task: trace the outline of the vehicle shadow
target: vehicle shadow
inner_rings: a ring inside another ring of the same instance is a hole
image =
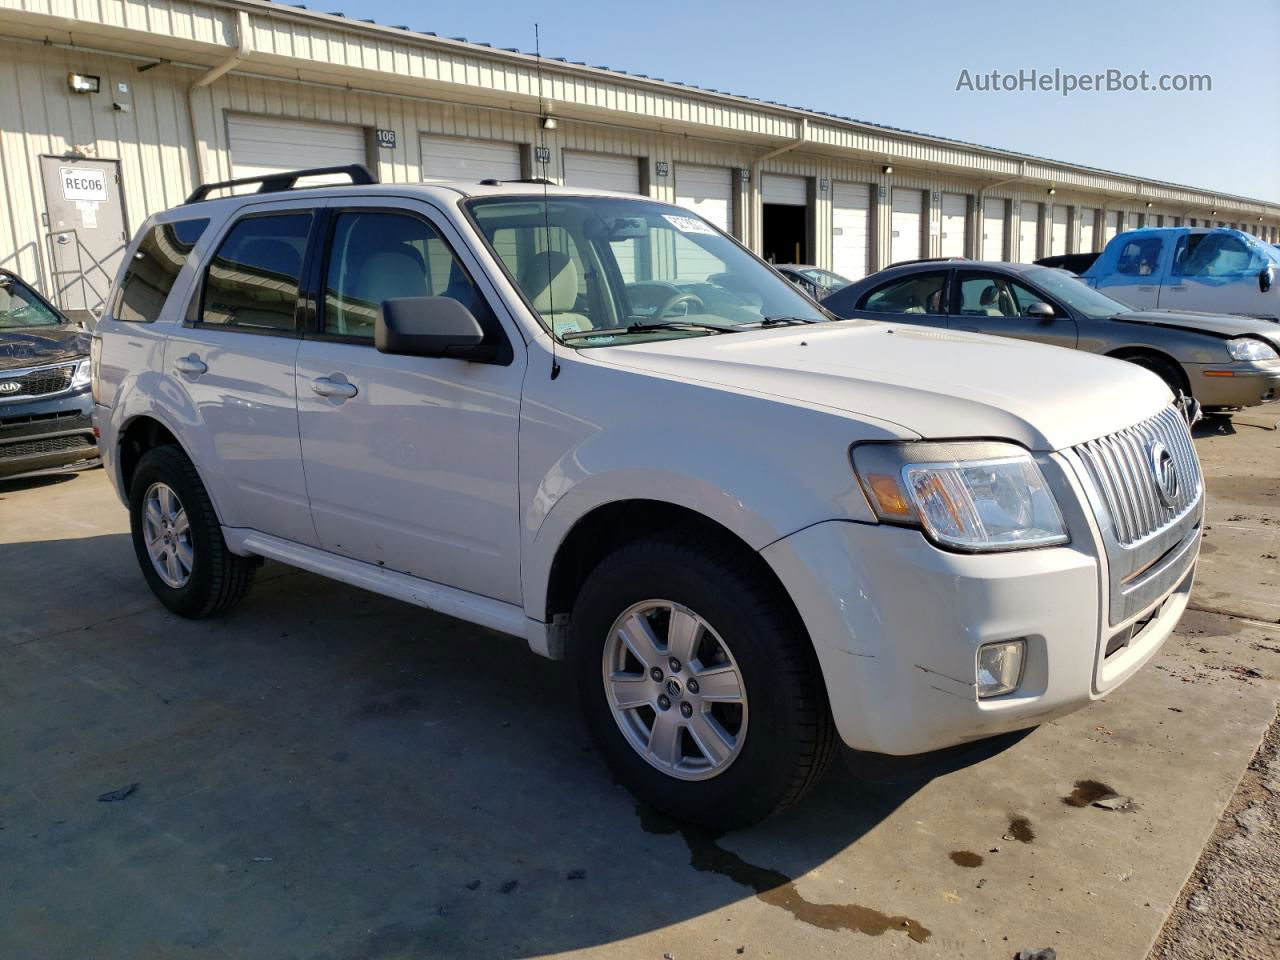
[[[1234,435],[1237,431],[1230,414],[1220,413],[1208,413],[1193,427],[1192,434],[1196,439],[1214,436],[1227,436]]]
[[[933,778],[1006,749],[1016,736],[939,754],[907,766],[854,758],[866,777],[857,780],[842,764],[796,809],[755,828],[724,836],[689,830],[647,811],[611,780],[579,718],[565,669],[531,654],[522,642],[303,573],[277,568],[236,611],[220,619],[190,623],[167,614],[144,591],[127,535],[0,546],[0,577],[21,569],[54,570],[78,585],[81,621],[7,646],[0,715],[9,760],[0,769],[0,852],[23,885],[12,889],[11,915],[26,919],[0,935],[12,955],[135,956],[140,944],[192,956],[255,955],[268,942],[273,954],[360,958],[400,956],[515,957],[609,944],[756,897],[806,924],[926,940],[928,918],[899,916],[887,904],[814,903],[792,881],[855,844]],[[46,601],[22,592],[5,601],[5,614],[31,629]],[[99,805],[97,795],[133,782],[141,786],[124,801]]]

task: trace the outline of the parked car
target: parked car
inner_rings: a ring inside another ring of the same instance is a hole
[[[99,462],[91,420],[93,405],[90,390],[89,336],[77,325],[72,323],[28,284],[11,271],[0,269],[0,480],[89,467]]]
[[[1099,252],[1064,254],[1048,256],[1035,261],[1038,265],[1066,270],[1077,275],[1083,274],[1099,257]]]
[[[841,317],[863,317],[1015,338],[1102,354],[1142,366],[1160,376],[1172,393],[1189,395],[1205,408],[1243,407],[1274,401],[1280,394],[1280,327],[1252,318],[1155,310],[1137,311],[1103,294],[1063,271],[1043,266],[996,262],[951,261],[918,263],[879,272],[825,299],[822,304]]]
[[[783,264],[774,266],[777,270],[815,299],[820,299],[850,284],[850,280],[836,273],[812,265]]]
[[[153,592],[175,614],[198,618],[225,612],[244,596],[260,558],[270,558],[526,639],[538,654],[568,660],[587,724],[619,780],[660,811],[719,830],[745,825],[792,804],[818,780],[838,746],[905,756],[1039,724],[1111,694],[1160,648],[1187,606],[1203,525],[1203,483],[1188,429],[1159,380],[1129,364],[970,334],[835,319],[716,228],[688,211],[644,198],[535,184],[431,183],[288,189],[294,178],[272,175],[264,192],[205,201],[207,189],[142,225],[95,336],[96,418],[110,475],[130,513],[136,557]]]
[[[1160,228],[1129,231],[1114,236],[1093,265],[1081,275],[1090,285],[1136,309],[1178,310],[1247,316],[1280,323],[1280,250],[1242,231],[1222,228]]]

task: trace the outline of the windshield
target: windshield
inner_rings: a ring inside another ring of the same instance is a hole
[[[714,335],[746,326],[786,322],[820,322],[831,318],[789,284],[707,222],[686,210],[654,202],[621,198],[552,196],[548,198],[506,197],[473,199],[467,206],[484,236],[548,329],[573,347],[593,347],[679,337]]]
[[[1024,276],[1039,286],[1044,292],[1091,319],[1105,319],[1122,313],[1133,312],[1132,308],[1101,293],[1077,277],[1054,268],[1039,267],[1025,271]]]
[[[0,275],[0,330],[22,328],[56,326],[63,322],[62,318],[42,302],[38,296],[20,281],[8,276]]]

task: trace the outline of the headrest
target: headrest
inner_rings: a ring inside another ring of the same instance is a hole
[[[350,294],[358,299],[379,303],[384,300],[413,297],[423,297],[428,295],[424,266],[420,255],[416,249],[402,245],[398,248],[373,252],[362,262],[354,288]]]
[[[556,251],[535,254],[521,272],[521,284],[536,311],[543,314],[572,311],[576,304],[578,293],[578,271],[572,259],[566,254]]]
[[[997,287],[993,284],[989,284],[982,292],[980,296],[980,306],[988,306],[992,304],[996,301],[998,294]]]

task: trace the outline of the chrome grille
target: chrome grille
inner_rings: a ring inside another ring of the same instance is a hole
[[[1175,408],[1169,407],[1158,415],[1124,430],[1080,445],[1075,448],[1102,497],[1113,524],[1115,537],[1120,546],[1130,546],[1172,525],[1198,501],[1202,483],[1200,469],[1187,425]],[[1152,451],[1158,443],[1169,451],[1178,479],[1177,493],[1166,498],[1158,484]]]
[[[6,372],[0,371],[0,401],[46,396],[69,390],[78,361],[71,362],[53,366]],[[8,385],[17,384],[16,388]]]

